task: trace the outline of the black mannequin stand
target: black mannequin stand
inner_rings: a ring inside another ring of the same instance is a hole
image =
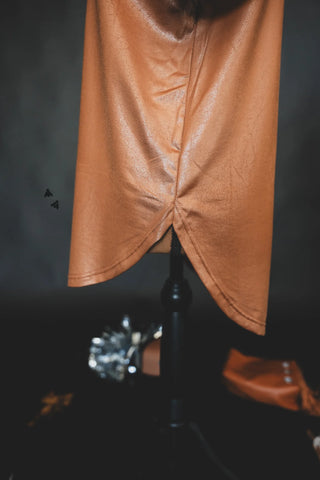
[[[163,395],[158,422],[158,428],[157,432],[162,439],[156,449],[156,460],[148,478],[157,479],[175,480],[184,479],[187,474],[189,479],[194,475],[201,480],[209,479],[222,480],[230,479],[237,480],[236,476],[221,463],[203,436],[197,424],[189,419],[186,398],[186,361],[187,347],[186,343],[188,323],[187,312],[192,300],[192,293],[188,282],[183,276],[183,264],[184,260],[179,240],[173,228],[170,256],[170,274],[161,291],[161,300],[165,310],[165,317],[163,322],[160,352],[160,389]]]

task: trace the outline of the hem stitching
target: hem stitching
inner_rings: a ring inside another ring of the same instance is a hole
[[[219,285],[214,277],[209,270],[204,260],[201,252],[196,241],[191,237],[189,230],[190,226],[184,218],[176,204],[176,210],[181,221],[184,229],[187,234],[205,269],[208,275],[211,279],[223,297],[234,310],[239,314],[248,320],[249,320],[260,326],[264,326],[266,325],[262,322],[257,321],[257,320],[241,311],[230,299],[224,292]],[[188,228],[185,226],[188,225]]]

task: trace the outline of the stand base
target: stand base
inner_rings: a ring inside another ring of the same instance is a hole
[[[201,430],[196,422],[190,421],[186,425],[178,427],[169,427],[165,428],[156,424],[150,430],[145,432],[145,437],[142,441],[144,463],[136,472],[135,480],[178,480],[188,478],[197,478],[200,480],[240,480],[222,464],[202,434]]]

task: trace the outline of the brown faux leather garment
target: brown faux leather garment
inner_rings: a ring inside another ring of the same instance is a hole
[[[161,239],[171,226],[175,228],[183,249],[203,283],[219,306],[229,318],[250,331],[264,335],[266,322],[272,242],[274,185],[284,0],[225,0],[205,2],[199,16],[194,18],[163,0],[87,0],[80,116],[68,285],[78,287],[105,281],[118,275],[131,267]]]

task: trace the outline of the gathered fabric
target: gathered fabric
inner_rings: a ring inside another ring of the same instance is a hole
[[[284,0],[224,0],[224,8],[217,8],[218,2],[203,1],[197,15],[177,6],[179,2],[159,0],[87,0],[84,41],[78,144],[68,279],[68,286],[79,287],[106,281],[119,275],[137,262],[173,227],[190,262],[214,300],[230,319],[246,329],[261,335],[265,334],[269,289],[273,227],[274,189]]]

